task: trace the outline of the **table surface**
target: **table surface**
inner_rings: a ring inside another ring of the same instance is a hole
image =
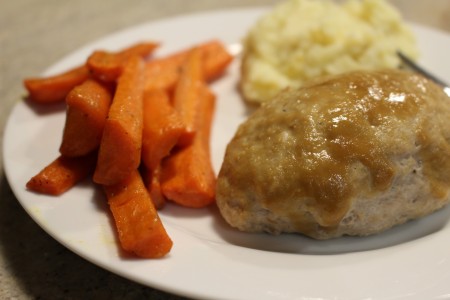
[[[68,1],[50,0],[0,0],[0,104],[0,132],[3,137],[4,126],[12,107],[23,95],[22,79],[40,73],[46,68],[81,46],[120,29],[157,19],[200,11],[217,10],[228,8],[267,5],[272,5],[281,1],[269,0],[170,0],[126,0],[95,1],[89,0]],[[185,299],[179,296],[170,294],[137,284],[100,268],[75,255],[57,242],[36,225],[21,207],[12,192],[3,171],[3,160],[0,164],[0,299],[177,299]],[[450,0],[392,0],[407,20],[422,24],[450,32]],[[3,148],[3,140],[0,140],[0,154]]]

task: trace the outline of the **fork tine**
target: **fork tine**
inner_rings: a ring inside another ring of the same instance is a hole
[[[409,68],[421,74],[447,89],[449,85],[442,80],[433,75],[429,72],[427,71],[423,68],[418,65],[408,57],[400,51],[397,51],[397,54],[405,65]]]

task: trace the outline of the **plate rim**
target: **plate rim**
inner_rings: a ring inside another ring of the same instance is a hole
[[[18,196],[22,193],[17,191],[17,187],[10,182],[10,178],[15,177],[10,174],[11,167],[6,156],[8,154],[6,150],[7,146],[5,137],[10,130],[9,126],[15,111],[19,108],[21,104],[25,105],[23,101],[13,105],[13,108],[10,112],[5,123],[3,138],[3,158],[5,176],[16,198],[27,213],[44,231],[61,244],[68,249],[89,262],[120,276],[127,278],[145,285],[151,287],[174,294],[199,298],[208,297],[212,296],[190,290],[189,292],[184,289],[176,288],[153,281],[154,285],[149,285],[148,281],[144,281],[140,278],[132,278],[127,274],[118,273],[116,269],[102,264],[83,253],[81,253],[72,247],[68,246],[64,241],[50,233],[42,223],[30,209],[29,207],[24,206],[24,204]],[[186,20],[202,16],[210,16],[219,13],[221,14],[253,12],[258,11],[259,14],[270,8],[266,6],[255,6],[257,7],[223,9],[198,12],[190,14],[182,14],[130,26],[106,35],[77,48],[61,58],[43,71],[41,75],[48,75],[55,71],[77,53],[85,51],[94,47],[98,44],[122,34],[142,28],[155,25],[155,23],[161,24],[168,23],[175,21]],[[450,40],[450,36],[444,32],[425,26],[413,23],[415,29],[430,31],[439,35],[442,34]]]

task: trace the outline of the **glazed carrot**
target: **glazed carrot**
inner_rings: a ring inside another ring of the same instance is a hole
[[[35,103],[47,104],[64,101],[65,97],[69,93],[71,89],[80,84],[85,80],[90,77],[91,70],[84,64],[57,75],[41,78],[28,78],[24,80],[24,85],[28,92],[28,98]],[[158,45],[157,43],[149,42],[145,43],[138,43],[122,50],[116,53],[121,61],[127,60],[128,58],[136,55],[144,57],[150,54]]]
[[[48,77],[42,78],[29,78],[24,80],[24,84],[29,94],[28,97],[31,101],[42,104],[48,104],[63,101],[71,89],[86,80],[90,76],[88,68],[83,65],[63,73]]]
[[[93,171],[95,167],[96,154],[94,152],[82,157],[71,158],[60,156],[50,163],[37,174],[30,179],[26,184],[27,188],[38,193],[53,195],[60,195],[88,176]]]
[[[119,78],[115,94],[105,124],[102,139],[100,144],[97,164],[94,176],[94,182],[105,185],[115,184],[126,179],[132,172],[138,168],[141,160],[141,155],[143,120],[143,73],[144,63],[142,58],[135,56],[127,61],[122,74]]]
[[[149,258],[157,258],[162,257],[168,253],[171,249],[173,244],[164,227],[160,219],[138,171],[134,170],[127,179],[115,185],[104,187],[110,209],[114,218],[120,243],[123,249],[140,257]]]
[[[156,209],[162,209],[167,201],[162,193],[160,180],[161,174],[161,165],[159,165],[152,171],[145,168],[142,176],[145,178],[144,183],[147,189],[150,194],[152,201]]]
[[[93,76],[103,81],[110,82],[115,81],[120,75],[122,71],[124,63],[131,57],[134,56],[146,57],[154,51],[158,46],[158,44],[150,42],[145,43],[139,43],[134,45],[119,52],[110,52],[101,50],[95,51],[89,56],[86,63]]]
[[[181,65],[186,58],[187,54],[187,51],[182,51],[184,52],[174,54],[164,58],[155,59],[150,61],[146,63],[145,72],[145,90],[171,90],[175,85],[178,79],[179,75],[179,70]]]
[[[93,79],[88,79],[83,83],[70,91],[66,98],[66,119],[63,134],[62,142],[59,149],[61,154],[65,156],[72,157],[85,155],[90,152],[98,148],[102,135],[104,126],[110,105],[112,96],[109,88]]]
[[[116,80],[120,75],[122,71],[122,61],[118,55],[113,53],[101,50],[97,50],[92,53],[89,57],[87,61],[87,65],[90,71],[94,77],[102,81],[111,82]]]
[[[177,143],[182,133],[185,133],[185,127],[177,111],[171,106],[168,93],[159,89],[152,91],[147,91],[144,95],[144,116],[143,123],[142,146],[142,160],[146,167],[152,171],[159,165],[162,158],[168,155],[172,149]]]
[[[141,42],[132,45],[118,52],[117,53],[117,54],[123,62],[124,61],[134,56],[139,56],[145,59],[146,57],[152,53],[158,46],[159,48],[159,43],[151,42]]]
[[[168,93],[162,90],[147,91],[144,95],[144,117],[141,158],[145,168],[146,185],[154,204],[157,209],[161,209],[165,205],[165,200],[162,194],[160,184],[160,163],[163,157],[167,156],[178,141],[185,128],[179,116],[170,103],[170,99]]]
[[[215,103],[215,97],[204,84],[200,94],[201,101],[198,109],[197,126],[197,131],[191,144],[179,150],[163,160],[161,176],[161,186],[163,194],[166,198],[186,207],[204,207],[214,202],[215,196],[215,189],[216,179],[210,159],[210,150],[209,146],[211,126]]]
[[[146,64],[146,83],[145,85],[147,90],[156,89],[165,89],[169,90],[173,89],[178,79],[181,66],[186,59],[191,49],[187,49],[163,58],[151,60]],[[220,41],[213,40],[199,45],[198,47],[202,53],[203,67],[203,72],[206,80],[210,81],[214,79],[224,72],[224,71],[231,62],[233,58]]]
[[[202,51],[203,69],[204,76],[206,81],[211,81],[219,77],[226,69],[233,59],[233,57],[227,50],[221,42],[214,41],[209,43],[207,47]]]
[[[185,126],[186,130],[180,137],[178,144],[181,145],[188,145],[192,140],[195,134],[197,117],[200,99],[200,87],[204,84],[202,64],[201,53],[199,48],[193,48],[188,55],[181,67],[179,79],[175,87],[173,102],[174,108],[178,111]]]

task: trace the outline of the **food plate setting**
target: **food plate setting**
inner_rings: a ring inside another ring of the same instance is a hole
[[[214,299],[450,299],[450,206],[429,216],[394,228],[378,235],[367,237],[348,237],[319,241],[295,234],[270,235],[243,233],[232,228],[223,220],[215,206],[199,209],[190,209],[169,204],[159,212],[161,219],[174,243],[171,253],[161,259],[139,259],[120,252],[111,214],[103,193],[89,181],[79,184],[61,196],[55,197],[30,193],[25,187],[27,181],[57,156],[65,119],[64,105],[39,106],[21,100],[14,108],[9,118],[4,135],[4,162],[7,178],[15,195],[28,214],[50,235],[70,250],[96,265],[136,282],[185,297]],[[244,9],[220,11],[183,16],[145,24],[120,31],[78,49],[46,70],[43,75],[56,74],[82,63],[93,50],[101,49],[115,50],[142,40],[153,40],[162,43],[155,55],[171,53],[211,39],[217,39],[228,45],[238,45],[248,30],[268,8]],[[239,94],[238,86],[240,61],[238,54],[226,74],[211,85],[217,97],[211,140],[211,151],[214,168],[217,173],[222,163],[226,147],[239,125],[247,118],[250,111]],[[420,64],[437,76],[450,83],[450,66],[447,62],[450,51],[450,38],[447,34],[414,24],[410,24],[418,40],[420,52]]]

